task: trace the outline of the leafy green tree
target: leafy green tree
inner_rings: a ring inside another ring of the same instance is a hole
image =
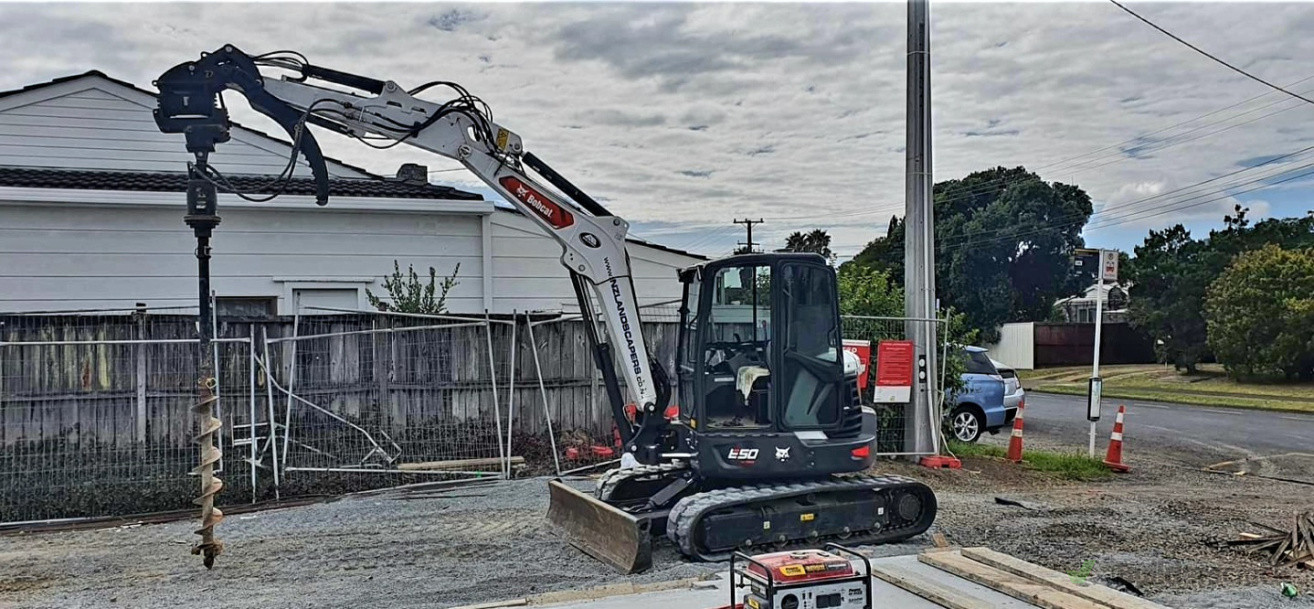
[[[837,272],[837,284],[841,314],[848,315],[882,316],[895,317],[902,316],[904,309],[904,293],[901,287],[891,281],[888,272],[860,266],[844,266]]]
[[[1223,229],[1212,230],[1206,238],[1196,239],[1181,225],[1150,232],[1143,244],[1134,249],[1135,255],[1126,266],[1125,277],[1132,285],[1129,311],[1131,324],[1154,337],[1159,358],[1191,373],[1195,372],[1198,364],[1210,356],[1207,326],[1204,313],[1206,293],[1211,283],[1223,273],[1237,255],[1272,244],[1288,249],[1314,248],[1314,215],[1296,218],[1274,218],[1251,224],[1246,209],[1238,205],[1233,213],[1225,216]]]
[[[1244,378],[1281,376],[1287,379],[1314,380],[1314,249],[1287,250],[1271,244],[1241,254],[1209,285],[1205,302],[1209,347],[1232,375]]]
[[[833,264],[836,256],[830,248],[831,237],[825,230],[815,229],[806,233],[799,231],[793,232],[787,237],[784,251],[817,253],[825,258]]]
[[[1004,322],[1048,319],[1055,299],[1081,291],[1081,277],[1070,262],[1074,250],[1084,244],[1079,232],[1092,212],[1091,198],[1078,187],[1057,182],[1049,183],[1022,167],[998,168],[973,173],[962,179],[936,183],[934,190],[937,293],[944,305],[963,313],[970,327],[981,331],[981,339],[992,342],[998,338],[998,326]],[[892,220],[886,236],[871,241],[850,263],[888,270],[892,279],[903,282],[905,224],[896,218]]]
[[[456,264],[451,275],[438,282],[435,269],[429,266],[428,283],[421,280],[411,264],[404,274],[400,268],[398,261],[394,260],[394,273],[384,279],[383,284],[388,293],[389,300],[378,297],[367,288],[367,297],[370,304],[380,311],[392,311],[421,314],[440,314],[446,312],[446,300],[450,290],[460,283],[455,279],[459,273],[460,263]]]

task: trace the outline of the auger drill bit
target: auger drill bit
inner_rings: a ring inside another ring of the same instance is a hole
[[[193,502],[201,508],[201,526],[194,532],[202,538],[191,550],[193,555],[203,555],[203,564],[207,569],[212,568],[215,558],[223,551],[223,544],[215,538],[214,528],[223,518],[222,512],[214,506],[214,497],[223,487],[223,481],[214,475],[214,464],[220,460],[221,452],[214,444],[215,432],[222,427],[221,421],[213,416],[213,406],[219,399],[213,392],[216,380],[205,370],[199,384],[200,399],[193,409],[201,423],[201,430],[195,440],[200,447],[201,461],[194,472],[200,476],[202,492]]]

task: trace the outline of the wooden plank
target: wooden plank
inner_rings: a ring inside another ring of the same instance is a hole
[[[1047,584],[1074,595],[1103,604],[1113,609],[1167,609],[1162,605],[1099,585],[1093,584],[1082,585],[1073,582],[1071,576],[983,547],[972,547],[961,550],[963,556],[984,564],[1039,583]]]
[[[958,551],[946,552],[939,552],[919,554],[919,561],[963,578],[986,586],[1017,599],[1034,604],[1045,609],[1108,609],[1108,607],[1087,599],[1063,592],[1048,585],[1035,583],[1021,577],[974,561],[965,557]]]
[[[407,471],[458,470],[479,467],[487,467],[500,466],[504,461],[499,458],[474,458],[466,459],[397,464],[397,469]],[[513,466],[524,465],[525,459],[521,456],[513,456],[510,460]]]
[[[893,565],[875,565],[871,566],[873,576],[927,600],[934,602],[948,609],[996,609],[996,605],[966,596],[960,592],[916,573]]]

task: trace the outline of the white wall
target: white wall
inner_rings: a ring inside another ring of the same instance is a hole
[[[394,259],[424,275],[431,265],[444,277],[459,263],[458,285],[449,294],[448,307],[451,312],[481,313],[485,307],[482,213],[386,212],[334,208],[280,209],[221,205],[221,222],[213,237],[212,284],[217,296],[278,297],[280,313],[291,314],[294,290],[358,290],[363,308],[365,287],[383,295],[381,279],[392,271]],[[90,206],[50,204],[6,204],[0,200],[0,311],[129,308],[139,301],[152,306],[192,305],[195,301],[194,236],[183,223],[180,206]],[[508,212],[495,212],[491,222],[491,310],[496,313],[532,310],[573,310],[574,297],[556,242],[541,234],[527,219]],[[680,298],[676,268],[695,263],[696,259],[635,244],[630,246],[640,304]],[[330,294],[339,303],[340,292]]]
[[[579,311],[566,268],[560,262],[561,248],[556,242],[543,235],[541,230],[527,218],[510,212],[498,212],[492,218],[494,287],[493,291],[496,308],[502,311],[552,310]],[[700,259],[630,242],[628,247],[636,293],[640,306],[682,298],[682,290],[676,274],[677,269],[696,264]]]
[[[1030,370],[1035,368],[1034,353],[1035,322],[1021,322],[1003,324],[1000,329],[1001,338],[998,344],[987,346],[989,356],[993,359],[1020,370]]]

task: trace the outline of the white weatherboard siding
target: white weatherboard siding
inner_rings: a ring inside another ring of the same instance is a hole
[[[502,212],[494,215],[492,221],[493,251],[494,302],[498,310],[554,310],[579,311],[566,268],[560,262],[561,248],[556,242],[543,235],[540,229],[528,219],[516,214]],[[694,257],[661,250],[636,243],[630,243],[627,248],[630,254],[635,290],[640,306],[680,299],[683,293],[675,271],[702,261]]]
[[[99,76],[91,75],[0,98],[0,166],[152,172],[181,172],[194,157],[184,149],[184,135],[161,133],[153,120],[154,97]],[[229,175],[278,175],[287,164],[290,150],[286,145],[240,128],[233,128],[230,142],[219,145],[210,158],[213,165]],[[344,178],[369,178],[367,174],[340,163],[328,162],[329,175]],[[300,160],[297,175],[309,175],[308,166]]]
[[[482,275],[478,215],[398,214],[347,212],[332,209],[282,210],[221,207],[222,221],[213,238],[212,286],[218,296],[279,297],[279,312],[289,313],[292,289],[358,289],[381,291],[379,280],[393,269],[393,259],[425,269],[431,266],[446,274],[459,261],[463,278]],[[181,208],[92,208],[51,205],[0,206],[0,310],[12,311],[81,308],[130,307],[138,301],[153,306],[189,305],[195,303],[195,242],[191,230],[183,224]],[[483,311],[480,281],[464,278],[449,296],[453,310]]]
[[[319,304],[343,303],[341,289],[357,290],[359,305],[365,306],[365,288],[383,295],[382,278],[393,270],[394,259],[424,275],[431,265],[444,277],[459,263],[458,285],[449,294],[448,307],[454,313],[481,313],[485,308],[481,213],[391,212],[343,210],[328,208],[279,209],[221,204],[222,221],[213,238],[212,286],[219,297],[277,297],[279,313],[291,314],[296,290],[320,290]],[[0,311],[18,311],[132,307],[140,301],[152,306],[186,306],[195,303],[196,267],[193,232],[182,223],[181,193],[164,193],[179,199],[179,206],[100,206],[0,203]],[[541,234],[527,219],[508,212],[495,212],[492,223],[492,312],[499,313],[532,310],[574,310],[574,296],[556,242]],[[680,297],[676,268],[697,262],[694,258],[631,243],[637,291],[643,305]]]

